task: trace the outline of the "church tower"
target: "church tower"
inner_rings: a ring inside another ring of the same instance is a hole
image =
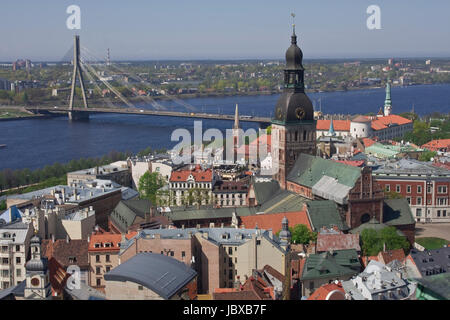
[[[305,93],[304,88],[304,69],[302,64],[303,54],[301,50],[297,45],[297,37],[295,33],[295,25],[293,25],[293,33],[291,39],[291,45],[286,52],[286,67],[284,71],[284,90],[277,103],[272,121],[272,140],[274,153],[272,156],[275,170],[274,177],[280,184],[281,188],[286,189],[286,178],[301,153],[305,153],[316,156],[316,122],[314,118],[314,111],[312,103]]]
[[[24,298],[28,300],[36,300],[51,299],[51,287],[49,279],[48,259],[41,256],[41,239],[36,235],[30,239],[31,259],[25,264],[26,272],[26,286],[24,292]]]

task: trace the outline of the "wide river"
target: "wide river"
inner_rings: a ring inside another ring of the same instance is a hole
[[[64,117],[46,119],[9,121],[0,122],[0,144],[7,144],[6,148],[0,149],[0,170],[7,168],[15,169],[28,168],[33,169],[57,162],[63,163],[84,157],[96,157],[104,155],[113,150],[137,152],[149,146],[153,148],[169,148],[178,142],[170,142],[171,133],[177,128],[185,128],[191,131],[194,123],[193,119],[130,115],[107,114],[105,115],[91,115],[90,120],[82,122],[70,122]],[[361,114],[372,112],[377,113],[384,102],[385,94],[384,88],[344,92],[308,93],[317,110],[321,107],[322,113]],[[427,85],[392,88],[393,113],[399,113],[412,110],[413,105],[416,113],[423,115],[435,111],[449,113],[450,109],[450,85]],[[233,114],[238,102],[240,115],[273,116],[273,110],[279,95],[263,95],[259,96],[240,96],[217,98],[205,98],[187,99],[182,101],[196,108],[197,112]],[[231,128],[233,122],[227,121],[204,120],[202,124],[204,131],[208,128],[217,128],[221,130]],[[173,110],[186,111],[186,109],[173,101],[159,102]],[[252,127],[257,128],[257,124],[242,124],[243,130]],[[153,107],[145,104],[138,107],[151,109]]]

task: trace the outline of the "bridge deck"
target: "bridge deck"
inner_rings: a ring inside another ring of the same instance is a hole
[[[30,107],[26,110],[36,113],[47,112],[56,113],[67,113],[71,111],[85,113],[104,113],[127,114],[161,116],[204,119],[221,120],[234,120],[234,115],[218,114],[187,112],[166,111],[152,110],[128,108],[75,108],[72,110],[66,107],[48,108],[36,107],[30,108]],[[239,121],[244,122],[266,123],[270,123],[272,119],[265,117],[239,116]]]

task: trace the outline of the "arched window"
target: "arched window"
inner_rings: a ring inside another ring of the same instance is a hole
[[[365,223],[369,221],[370,219],[370,214],[366,213],[362,215],[361,218],[361,223]]]

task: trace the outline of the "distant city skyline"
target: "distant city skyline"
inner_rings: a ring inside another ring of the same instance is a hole
[[[341,1],[323,0],[314,2],[303,0],[275,2],[263,2],[254,0],[242,1],[232,0],[220,3],[202,0],[177,3],[170,2],[137,0],[126,2],[100,0],[94,1],[81,0],[57,1],[43,0],[36,2],[19,0],[0,4],[0,27],[3,32],[0,41],[0,61],[7,62],[22,58],[37,61],[60,61],[72,44],[74,34],[80,34],[82,44],[97,56],[106,58],[106,49],[111,48],[111,60],[214,60],[283,59],[285,50],[289,44],[292,27],[291,11],[296,13],[295,24],[300,46],[304,52],[305,59],[322,59],[408,57],[450,57],[450,21],[447,17],[450,10],[450,2],[446,0],[427,2],[416,0],[403,0],[393,1],[381,0]],[[81,30],[68,30],[66,26],[67,15],[66,8],[73,4],[81,6]],[[381,8],[381,30],[370,30],[366,27],[367,7],[374,4]]]

